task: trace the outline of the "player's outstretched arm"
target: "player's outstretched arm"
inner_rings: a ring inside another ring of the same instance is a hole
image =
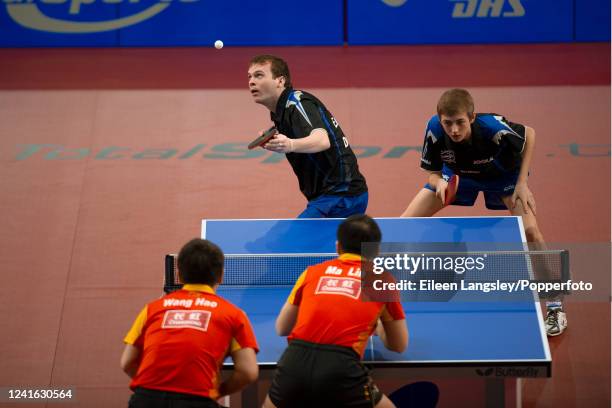
[[[383,322],[379,322],[376,331],[384,345],[388,349],[400,353],[404,351],[408,345],[409,337],[408,330],[405,319],[394,320]]]
[[[296,322],[299,308],[296,306],[286,302],[280,312],[275,325],[276,331],[279,336],[285,336],[289,335],[294,326]]]
[[[520,200],[523,205],[524,212],[526,213],[530,211],[536,216],[536,206],[535,199],[528,186],[527,180],[532,156],[535,146],[535,132],[533,128],[525,126],[525,145],[522,154],[522,160],[518,178],[511,200],[512,209],[514,209],[516,205],[516,201]]]
[[[293,142],[293,152],[300,153],[315,153],[329,149],[331,144],[330,143],[329,136],[326,130],[321,128],[314,128],[311,132],[307,137],[292,140]]]
[[[234,363],[234,368],[230,377],[219,386],[220,397],[240,391],[248,385],[256,381],[258,377],[258,369],[255,351],[251,348],[244,348],[232,352],[231,356]]]
[[[126,344],[120,360],[120,365],[123,371],[132,379],[137,373],[140,361],[141,349],[131,344]]]
[[[434,186],[436,190],[436,196],[443,206],[444,203],[446,192],[448,186],[448,182],[443,178],[441,172],[431,172],[428,179],[428,183],[432,186]]]
[[[278,134],[263,146],[265,149],[281,153],[315,153],[326,150],[330,147],[329,137],[327,131],[321,128],[317,128],[312,130],[308,136],[296,139],[292,139],[282,134]]]

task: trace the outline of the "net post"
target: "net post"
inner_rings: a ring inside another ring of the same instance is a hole
[[[565,249],[561,250],[560,254],[561,268],[561,278],[563,282],[569,281],[571,277],[570,274],[570,267],[569,250]],[[572,292],[568,289],[567,288],[563,293],[568,295]]]
[[[181,286],[178,279],[178,272],[176,266],[176,254],[165,254],[165,263],[164,286],[164,293],[168,294],[179,289]]]

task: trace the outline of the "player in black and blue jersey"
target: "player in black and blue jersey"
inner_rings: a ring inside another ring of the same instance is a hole
[[[501,115],[475,113],[473,98],[466,89],[450,89],[440,97],[437,107],[437,114],[430,119],[427,125],[420,166],[429,173],[426,185],[413,199],[401,216],[408,217],[419,217],[432,216],[443,208],[449,179],[454,173],[460,177],[454,205],[472,206],[481,190],[484,195],[486,207],[493,210],[509,210],[511,214],[522,217],[527,241],[534,243],[539,248],[545,248],[544,238],[537,224],[535,199],[527,184],[529,169],[535,143],[535,130],[529,127],[509,121]],[[560,299],[547,302],[547,312],[546,327],[548,335],[555,336],[561,334],[568,325]]]
[[[278,133],[262,147],[275,152],[284,153],[298,179],[300,189],[308,201],[307,208],[297,217],[304,218],[345,217],[355,214],[365,214],[368,201],[368,191],[365,179],[359,170],[356,157],[338,123],[321,101],[311,94],[293,88],[287,63],[279,57],[268,55],[255,56],[250,62],[248,73],[250,91],[254,101],[267,107]]]

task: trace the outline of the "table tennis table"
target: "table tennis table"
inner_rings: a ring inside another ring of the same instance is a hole
[[[504,407],[509,392],[516,393],[510,400],[520,406],[520,377],[549,377],[551,373],[551,357],[539,304],[534,297],[531,301],[511,302],[464,302],[451,300],[442,302],[405,302],[404,307],[411,340],[406,351],[400,354],[386,350],[377,337],[373,337],[364,357],[366,364],[374,370],[375,379],[384,378],[405,379],[407,384],[413,376],[437,378],[460,377],[477,377],[485,381],[485,407]],[[202,220],[201,236],[218,244],[227,256],[252,255],[335,254],[336,230],[342,219],[241,219],[237,220]],[[442,217],[438,218],[377,218],[385,242],[434,242],[495,243],[511,244],[522,248],[525,241],[525,234],[520,217]],[[224,284],[219,287],[219,294],[244,310],[252,323],[260,348],[257,358],[260,369],[260,377],[269,378],[287,344],[286,338],[277,336],[274,327],[275,320],[291,289],[291,285],[262,285],[245,282],[243,285]],[[243,395],[243,406],[259,406],[256,386]],[[244,276],[258,276],[257,268],[247,269]]]

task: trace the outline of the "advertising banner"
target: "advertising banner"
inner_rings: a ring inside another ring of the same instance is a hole
[[[560,42],[573,41],[573,0],[451,0],[429,1],[395,0],[364,1],[348,2],[348,43],[357,45],[378,44],[430,44]]]
[[[309,0],[289,1],[271,0],[239,2],[192,0],[0,0],[0,46],[9,47],[50,46],[189,46],[212,45],[217,40],[222,40],[226,46],[267,45],[338,45],[343,43],[344,27],[343,1],[339,0]]]

